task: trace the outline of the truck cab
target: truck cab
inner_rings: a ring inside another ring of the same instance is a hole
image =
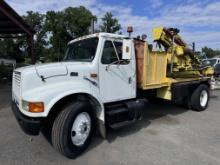
[[[76,93],[84,93],[90,95],[99,101],[101,104],[135,98],[136,96],[136,65],[133,44],[128,45],[128,41],[133,42],[127,39],[126,40],[127,47],[130,59],[123,59],[123,40],[125,37],[121,35],[103,33],[99,33],[76,39],[70,42],[63,61],[57,63],[43,64],[15,69],[13,77],[13,98],[22,113],[30,117],[46,117],[55,103],[64,97]],[[27,104],[31,102],[42,102],[44,108],[43,112],[29,113]]]

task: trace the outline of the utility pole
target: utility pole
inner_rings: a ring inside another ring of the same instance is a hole
[[[95,25],[96,21],[97,21],[95,16],[92,16],[91,27],[91,34],[94,34],[95,32]]]

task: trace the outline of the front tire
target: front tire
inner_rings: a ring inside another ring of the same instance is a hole
[[[83,102],[76,102],[68,105],[61,111],[55,120],[53,125],[52,132],[52,143],[55,148],[61,153],[65,156],[69,158],[75,158],[87,149],[91,141],[92,134],[94,127],[94,121],[93,112],[91,108],[90,104]]]
[[[196,111],[202,111],[206,110],[206,108],[208,107],[209,97],[210,99],[209,87],[207,85],[201,84],[203,85],[198,86],[192,94],[190,102],[191,102],[191,108]]]

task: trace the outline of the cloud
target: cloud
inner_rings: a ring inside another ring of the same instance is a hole
[[[73,7],[80,6],[84,6],[88,8],[95,4],[96,4],[96,0],[25,0],[27,1],[21,0],[6,0],[18,13],[23,15],[24,14],[28,11],[30,10],[37,11],[41,13],[45,13],[49,10],[61,10],[65,8],[70,6]]]
[[[151,40],[152,28],[157,26],[176,27],[180,28],[182,34],[184,38],[187,42],[191,42],[195,41],[197,44],[199,49],[206,45],[210,47],[220,49],[220,13],[220,1],[214,1],[206,0],[202,1],[190,0],[181,1],[181,2],[172,1],[172,3],[167,3],[163,0],[150,0],[149,6],[148,10],[144,12],[139,14],[134,14],[136,8],[141,6],[134,6],[129,6],[125,3],[121,4],[113,4],[111,5],[99,0],[46,0],[33,0],[29,1],[19,0],[7,0],[8,3],[21,14],[25,14],[26,11],[30,10],[37,11],[43,13],[49,10],[61,10],[65,8],[70,6],[74,7],[82,5],[86,7],[91,10],[94,15],[98,16],[99,20],[105,13],[111,11],[121,24],[125,33],[127,25],[133,25],[135,30],[134,36],[135,35],[144,33],[149,35],[149,39]]]
[[[191,32],[183,32],[183,34],[187,39],[188,43],[191,42],[196,42],[196,46],[200,48],[206,45],[212,45],[212,47],[217,48],[219,48],[220,42],[219,38],[220,36],[220,31],[216,31],[208,32],[209,33],[202,31],[195,31],[197,32],[193,32],[193,36]]]
[[[152,8],[157,8],[161,6],[162,6],[163,2],[162,0],[150,0],[150,5],[151,3]]]
[[[175,8],[175,10],[172,10],[166,11],[163,13],[164,17],[163,21],[171,22],[171,21],[175,24],[186,26],[196,26],[213,25],[215,26],[220,25],[220,14],[219,16],[220,8],[220,2],[215,2],[217,3],[213,3],[206,6],[201,5],[203,4],[198,3],[187,5],[182,5],[178,7]]]

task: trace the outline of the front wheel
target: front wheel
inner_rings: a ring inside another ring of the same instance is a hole
[[[52,132],[52,143],[55,148],[65,156],[70,158],[74,158],[81,154],[89,145],[91,141],[92,133],[94,128],[93,113],[90,105],[84,102],[75,102],[77,103],[72,103],[62,110],[55,120],[53,125]]]
[[[198,86],[192,94],[190,102],[191,102],[191,108],[196,111],[201,111],[205,110],[208,106],[209,98],[210,98],[209,87],[207,85],[201,84],[203,85]]]

